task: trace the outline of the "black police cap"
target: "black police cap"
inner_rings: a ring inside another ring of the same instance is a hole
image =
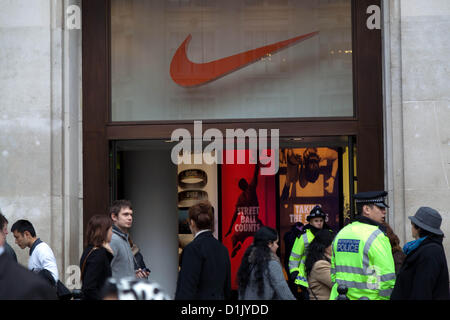
[[[307,217],[307,221],[309,221],[313,218],[317,218],[317,217],[325,219],[326,218],[326,214],[319,205],[316,205],[310,212],[310,213]]]
[[[385,197],[389,194],[385,191],[370,191],[368,192],[361,192],[354,195],[357,204],[374,204],[378,206],[379,207],[389,208],[389,207],[385,202]]]

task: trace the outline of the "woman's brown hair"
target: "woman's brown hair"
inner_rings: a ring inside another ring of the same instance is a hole
[[[209,201],[205,200],[196,204],[189,208],[188,215],[189,213],[189,219],[194,221],[196,225],[199,230],[211,229],[213,225],[214,219],[214,210]]]
[[[86,241],[87,245],[90,245],[98,247],[102,246],[106,240],[108,231],[112,226],[112,222],[111,218],[107,215],[94,215],[89,221],[87,225],[86,237]]]
[[[382,224],[386,227],[386,235],[389,239],[392,249],[393,252],[402,250],[400,246],[400,241],[398,237],[388,223],[387,224],[386,222]]]

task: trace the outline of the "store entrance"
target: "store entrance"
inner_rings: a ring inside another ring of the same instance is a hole
[[[328,137],[314,138],[306,137],[304,138],[285,138],[280,141],[280,166],[277,177],[278,187],[278,208],[277,217],[280,240],[284,240],[284,235],[297,223],[308,224],[307,217],[314,206],[319,205],[327,215],[326,222],[329,228],[337,231],[347,223],[353,215],[354,210],[351,199],[356,187],[355,158],[354,137]],[[280,241],[280,255],[287,268],[288,257],[285,256],[285,241]]]
[[[203,199],[209,199],[216,211],[214,234],[229,250],[232,264],[232,287],[236,290],[235,277],[245,250],[252,242],[251,232],[261,224],[276,228],[280,235],[280,255],[282,262],[286,262],[283,236],[297,221],[306,224],[306,218],[312,207],[320,204],[328,215],[327,224],[337,232],[352,215],[351,197],[355,189],[355,153],[353,137],[296,137],[279,139],[279,172],[273,176],[262,176],[253,164],[173,164],[171,154],[174,144],[163,140],[124,140],[111,142],[111,199],[128,199],[133,203],[134,221],[130,234],[133,241],[139,247],[147,265],[152,270],[150,278],[159,283],[170,295],[175,293],[179,261],[179,251],[193,239],[186,222],[188,207]],[[244,212],[238,213],[238,198],[243,191],[240,182],[244,180],[251,186],[256,176],[257,209],[252,205]]]
[[[114,141],[111,146],[111,171],[110,175],[112,180],[111,189],[111,199],[129,199],[133,206],[133,223],[130,233],[131,239],[140,249],[147,267],[151,270],[150,279],[157,282],[170,294],[175,293],[178,268],[177,209],[177,185],[176,180],[177,168],[172,162],[170,156],[170,144],[157,140],[128,140],[124,141]]]

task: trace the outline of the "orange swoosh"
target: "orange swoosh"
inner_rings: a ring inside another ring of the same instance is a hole
[[[318,34],[320,32],[313,32],[251,50],[220,59],[205,63],[195,63],[189,60],[187,56],[187,48],[192,36],[188,35],[187,37],[177,50],[172,59],[170,67],[170,74],[174,82],[183,87],[189,87],[198,86],[213,81],[234,71],[257,61],[267,55],[285,48],[300,41],[305,40]]]

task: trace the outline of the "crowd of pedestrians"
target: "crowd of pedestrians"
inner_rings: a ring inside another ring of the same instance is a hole
[[[129,230],[132,225],[132,218],[133,212],[131,203],[126,200],[118,200],[113,202],[108,214],[93,216],[87,223],[85,247],[80,259],[80,268],[81,292],[76,295],[65,287],[60,280],[55,256],[51,248],[37,236],[35,229],[30,221],[21,219],[14,223],[11,228],[16,244],[22,249],[29,248],[29,255],[28,270],[17,263],[17,258],[13,250],[6,242],[6,236],[8,232],[8,220],[0,211],[0,299],[70,299],[74,298],[86,300],[115,299],[170,299],[157,284],[147,279],[151,271],[146,267],[144,259],[137,246],[132,241],[129,235]],[[13,282],[21,279],[20,289]]]
[[[336,233],[326,225],[326,214],[319,205],[314,207],[307,218],[308,224],[304,226],[300,224],[293,226],[294,236],[287,248],[285,271],[277,255],[280,239],[276,230],[262,225],[254,235],[253,241],[244,254],[237,275],[238,299],[243,300],[342,300],[436,300],[449,299],[449,275],[443,244],[444,235],[441,229],[442,217],[436,210],[428,207],[420,207],[414,216],[410,216],[412,241],[407,243],[401,248],[399,239],[385,220],[387,206],[385,202],[386,192],[363,192],[355,195],[357,214],[354,220]],[[231,264],[228,250],[212,233],[214,221],[214,209],[208,201],[203,201],[189,208],[188,221],[194,240],[185,247],[180,258],[180,266],[175,295],[171,297],[156,283],[148,279],[150,273],[137,246],[131,239],[129,232],[133,222],[133,211],[131,203],[126,200],[118,200],[113,202],[108,215],[95,215],[87,223],[85,246],[80,259],[81,281],[82,285],[80,298],[87,300],[116,299],[226,300],[232,298],[231,283]],[[8,220],[0,211],[0,299],[69,299],[72,295],[59,278],[55,256],[51,248],[38,237],[31,222],[23,219],[16,221],[11,228],[16,244],[22,249],[29,248],[28,270],[17,263],[16,252],[5,242],[8,231]],[[18,278],[22,281],[20,286],[14,285]]]

